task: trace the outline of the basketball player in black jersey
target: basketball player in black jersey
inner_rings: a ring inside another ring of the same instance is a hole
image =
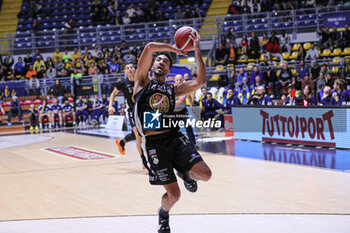
[[[166,52],[173,52],[182,55],[187,55],[176,47],[162,43],[152,42],[147,44],[140,57],[135,75],[134,100],[135,98],[134,117],[137,129],[142,137],[141,147],[142,151],[142,160],[149,173],[149,180],[152,185],[163,185],[166,191],[162,197],[161,206],[159,210],[159,220],[158,233],[170,233],[169,220],[169,211],[180,198],[180,191],[174,171],[177,170],[179,177],[183,179],[185,186],[189,191],[193,192],[197,191],[197,180],[208,181],[211,177],[211,171],[193,145],[179,130],[179,128],[166,128],[161,124],[156,124],[159,120],[170,116],[173,112],[175,105],[175,97],[183,96],[191,93],[205,85],[206,79],[206,72],[200,50],[200,36],[196,33],[189,36],[194,43],[194,49],[196,56],[198,78],[178,85],[166,84],[165,79],[171,68],[172,64],[170,56]],[[148,72],[152,64],[153,56],[157,52],[161,52],[155,59],[152,67],[153,79],[149,79]]]
[[[115,97],[119,91],[122,91],[126,100],[126,113],[125,115],[132,128],[132,133],[127,135],[121,140],[117,140],[117,143],[120,153],[124,155],[125,153],[125,144],[128,142],[136,139],[136,143],[139,154],[141,155],[141,148],[140,150],[141,139],[139,135],[135,126],[134,118],[132,113],[134,105],[133,97],[134,83],[134,78],[135,70],[134,65],[131,63],[125,65],[124,73],[127,74],[127,79],[121,81],[115,84],[112,92],[109,99],[109,103],[108,114],[115,114],[115,109],[113,106],[113,102]]]

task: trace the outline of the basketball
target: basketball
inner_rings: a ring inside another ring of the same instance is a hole
[[[177,30],[175,34],[174,39],[176,45],[180,50],[189,51],[193,50],[193,42],[189,36],[192,32],[197,32],[194,28],[187,26],[183,26]]]

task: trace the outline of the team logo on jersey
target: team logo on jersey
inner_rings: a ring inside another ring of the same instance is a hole
[[[159,110],[160,112],[164,113],[169,111],[170,106],[169,102],[169,98],[165,95],[160,93],[156,93],[152,95],[149,101],[149,103],[152,109],[155,111]]]

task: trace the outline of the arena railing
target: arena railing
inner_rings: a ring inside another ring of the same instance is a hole
[[[75,28],[75,33],[68,34],[63,28],[45,29],[41,31],[34,32],[28,31],[0,35],[0,41],[9,42],[4,46],[0,47],[0,54],[9,50],[13,53],[20,54],[37,49],[44,51],[52,51],[56,48],[67,48],[70,50],[74,47],[82,48],[87,45],[90,49],[93,44],[99,45],[99,47],[115,45],[123,40],[137,44],[155,40],[161,41],[166,40],[172,44],[175,30],[183,25],[188,25],[200,30],[202,40],[210,40],[212,36],[224,33],[230,28],[234,27],[238,36],[254,31],[261,35],[264,31],[269,34],[274,30],[284,30],[294,36],[298,33],[303,32],[314,32],[323,25],[323,16],[328,13],[341,13],[349,12],[349,8],[345,6],[336,6],[332,7],[299,9],[290,11],[278,11],[249,14],[235,15],[229,15],[222,17],[211,17],[215,23],[206,23],[204,18],[200,18],[177,20],[172,20],[139,24],[121,25],[92,26]],[[207,25],[205,28],[201,27]]]

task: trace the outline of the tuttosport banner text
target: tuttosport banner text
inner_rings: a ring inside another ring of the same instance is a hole
[[[349,116],[350,108],[333,108],[317,107],[309,108],[287,107],[232,107],[233,126],[234,134],[236,139],[242,139],[282,143],[299,144],[306,145],[345,148],[350,148],[350,120]]]

